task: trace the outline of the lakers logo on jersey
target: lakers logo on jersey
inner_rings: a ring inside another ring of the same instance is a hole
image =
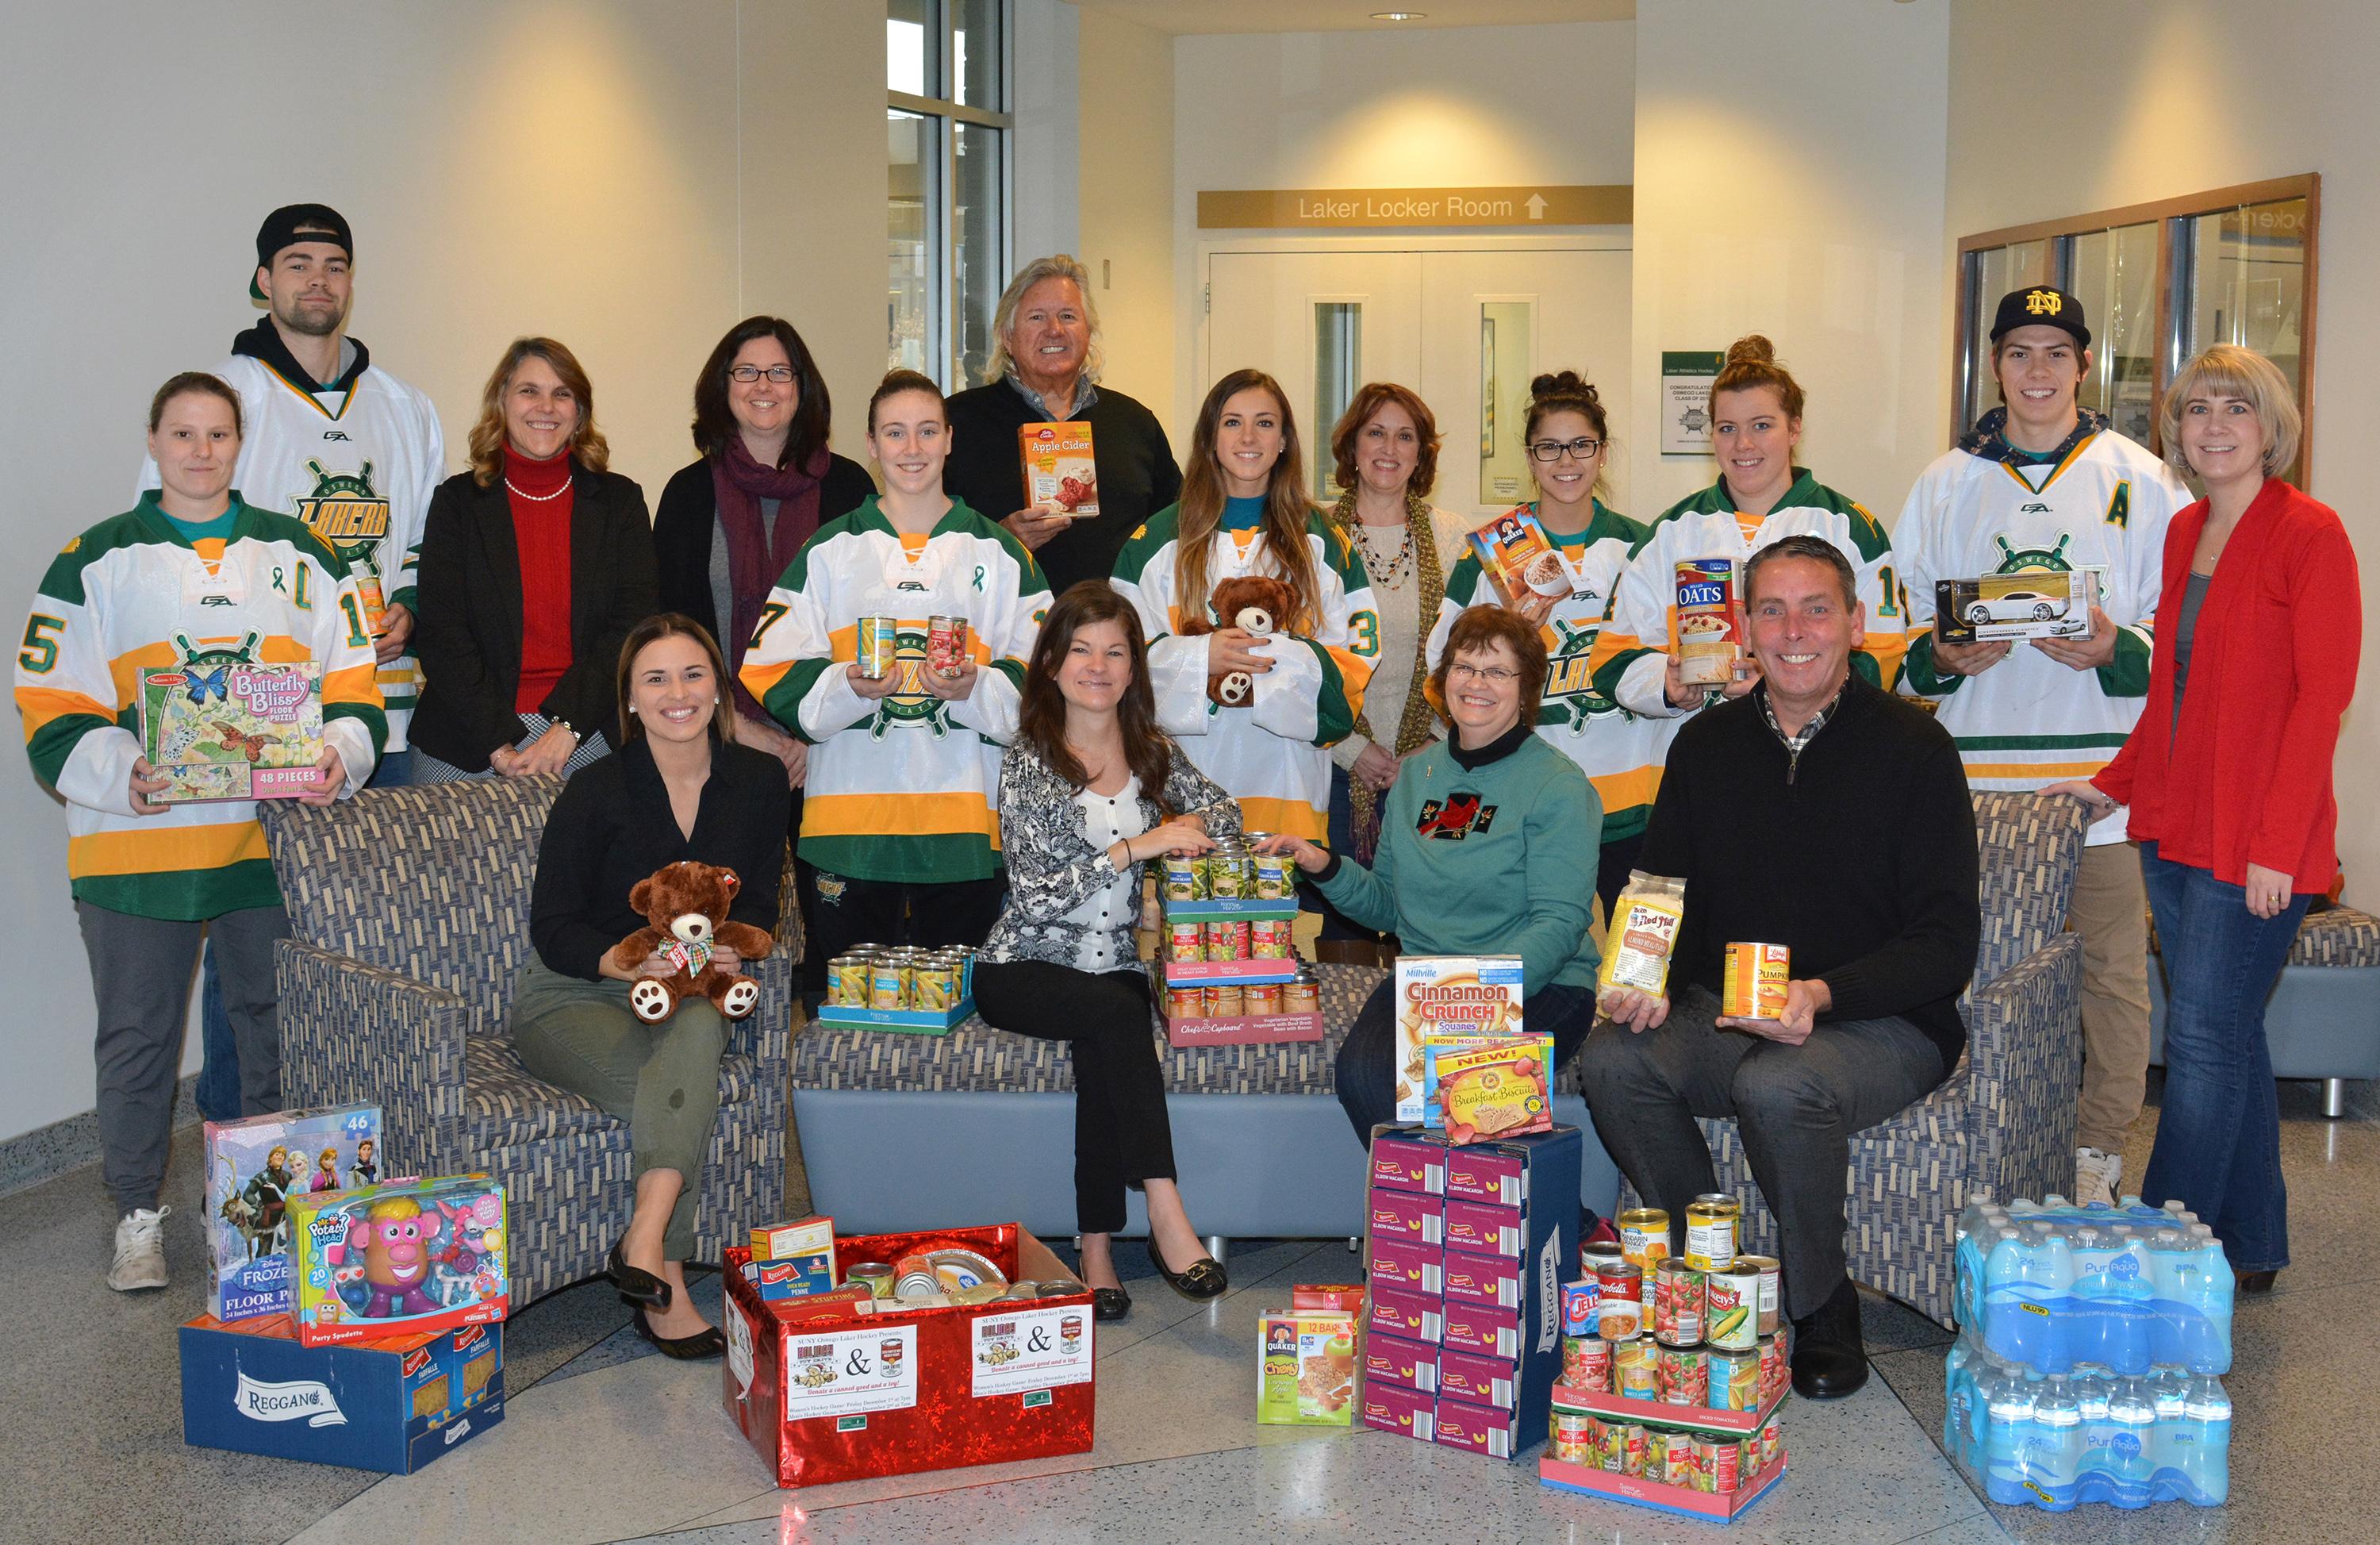
[[[309,460],[306,467],[317,481],[311,493],[295,499],[293,514],[334,550],[348,566],[372,562],[378,546],[390,530],[389,502],[373,489],[371,462],[365,460],[354,474],[329,472],[319,460]]]
[[[1599,632],[1600,619],[1592,617],[1576,623],[1555,616],[1548,621],[1555,635],[1538,723],[1544,724],[1567,724],[1572,734],[1583,734],[1593,718],[1626,711],[1594,688],[1588,670],[1590,651]]]
[[[2002,554],[2002,560],[1993,573],[2000,575],[2032,572],[2070,572],[2072,566],[2064,556],[2071,538],[2071,533],[2061,531],[2054,548],[2021,549],[2014,547],[2007,534],[1995,535],[1994,541]]]
[[[897,631],[895,657],[892,671],[896,685],[879,703],[877,712],[869,725],[870,738],[880,739],[894,727],[924,727],[939,739],[950,733],[949,703],[927,691],[922,679],[926,664],[927,637],[922,631],[905,628]]]

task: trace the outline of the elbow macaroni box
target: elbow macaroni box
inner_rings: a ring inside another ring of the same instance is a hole
[[[199,650],[185,637],[176,637],[186,660],[179,666],[141,672],[139,706],[143,755],[168,786],[153,797],[166,803],[242,800],[294,797],[317,792],[325,777],[316,765],[323,751],[320,665],[314,663],[254,663],[244,657],[256,646],[252,636],[240,648]]]
[[[1081,518],[1099,515],[1092,427],[1086,421],[1025,423],[1018,429],[1027,504],[1035,505],[1054,505],[1062,513]]]
[[[1404,1123],[1423,1122],[1431,1108],[1427,1101],[1425,1042],[1433,1039],[1460,1040],[1518,1035],[1522,1030],[1523,969],[1519,957],[1406,956],[1398,957],[1395,971],[1397,1121]]]
[[[478,1325],[315,1348],[302,1346],[290,1317],[283,1315],[228,1323],[206,1315],[187,1322],[179,1331],[185,1442],[193,1445],[399,1474],[413,1473],[462,1442],[498,1424],[505,1412],[501,1325]]]
[[[2093,634],[2092,612],[2099,599],[2099,570],[2086,568],[2062,571],[2034,570],[1961,579],[1940,579],[1935,585],[1937,637],[1942,641],[1958,645],[2013,639],[2068,639],[2086,641]]]
[[[294,1198],[373,1184],[379,1178],[382,1113],[377,1106],[358,1104],[298,1110],[203,1125],[205,1223],[208,1246],[209,1308],[213,1317],[227,1321],[287,1313],[291,1309],[289,1209]]]

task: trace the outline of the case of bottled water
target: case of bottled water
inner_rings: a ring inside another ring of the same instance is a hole
[[[1962,1328],[1946,1364],[1945,1451],[1996,1502],[2030,1504],[2057,1512],[2096,1501],[2133,1509],[2173,1498],[2209,1507],[2227,1500],[2230,1403],[2218,1376],[2229,1371],[2233,1277],[2211,1229],[2175,1203],[2157,1210],[2127,1196],[2118,1207],[2073,1207],[2054,1196],[2043,1202],[1976,1203],[1959,1219],[1956,1249],[1956,1298]]]

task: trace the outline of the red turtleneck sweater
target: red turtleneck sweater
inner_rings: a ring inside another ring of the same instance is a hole
[[[536,712],[573,662],[572,632],[571,528],[575,498],[568,451],[544,460],[528,458],[507,446],[504,452],[504,475],[521,571],[523,616],[521,668],[516,697],[516,712]]]

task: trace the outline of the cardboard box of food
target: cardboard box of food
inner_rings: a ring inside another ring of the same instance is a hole
[[[1939,640],[1953,644],[2055,638],[2086,639],[2092,636],[2092,609],[2099,602],[2098,571],[2092,568],[2063,571],[2034,571],[1936,582],[1936,633]]]
[[[1260,1364],[1257,1420],[1260,1425],[1351,1426],[1354,1413],[1357,1381],[1355,1318],[1345,1314],[1285,1312],[1259,1317]]]
[[[1082,518],[1099,515],[1092,426],[1086,421],[1033,422],[1019,426],[1019,439],[1027,503],[1038,506],[1055,505],[1060,512]]]
[[[1452,1040],[1519,1034],[1523,1028],[1523,967],[1518,956],[1471,957],[1400,955],[1395,967],[1397,1121],[1422,1122],[1427,1113],[1424,1041],[1432,1038]]]
[[[180,1327],[181,1391],[186,1444],[407,1475],[504,1419],[503,1326],[492,1323],[309,1349],[298,1343],[293,1320],[285,1314],[227,1322],[204,1315]]]
[[[1548,539],[1534,514],[1524,505],[1492,518],[1470,533],[1468,542],[1496,593],[1509,606],[1529,596],[1554,598],[1569,596],[1573,589],[1573,578],[1554,543]]]
[[[739,1247],[725,1251],[723,1402],[729,1417],[787,1487],[1089,1452],[1096,1407],[1091,1293],[1043,1245],[1016,1223],[939,1231],[836,1237],[835,1275],[845,1279],[854,1262],[884,1262],[947,1247],[973,1251],[1009,1280],[1064,1284],[1066,1289],[1026,1301],[908,1307],[887,1299],[829,1315],[805,1314],[801,1299],[764,1301],[741,1271],[750,1253]]]

